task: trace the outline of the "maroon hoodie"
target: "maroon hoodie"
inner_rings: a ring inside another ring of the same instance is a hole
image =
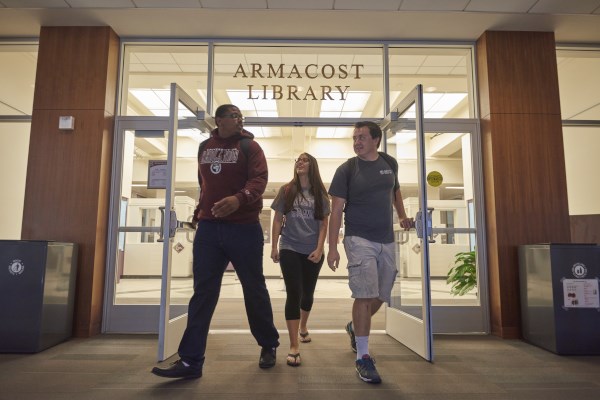
[[[211,209],[216,202],[228,196],[234,195],[239,199],[240,207],[236,211],[226,217],[218,218],[218,220],[234,223],[254,223],[259,221],[259,215],[263,206],[262,197],[268,181],[268,172],[266,159],[262,149],[256,141],[250,139],[247,153],[248,159],[240,147],[240,139],[244,137],[253,138],[253,134],[243,129],[241,134],[226,138],[219,137],[217,128],[211,132],[211,136],[200,155],[198,167],[201,179],[199,204],[198,206],[199,214],[195,214],[199,220],[217,220],[212,214]]]

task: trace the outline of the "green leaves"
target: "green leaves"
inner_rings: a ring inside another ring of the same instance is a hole
[[[453,265],[448,272],[446,282],[451,285],[450,292],[456,296],[461,296],[467,293],[477,286],[476,258],[475,251],[471,251],[469,252],[460,252],[455,255],[454,267]]]

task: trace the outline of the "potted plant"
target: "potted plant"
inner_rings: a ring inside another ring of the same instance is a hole
[[[470,291],[477,286],[476,256],[475,251],[471,251],[467,252],[461,252],[456,254],[454,264],[448,272],[446,282],[451,285],[450,292],[454,295],[462,296]]]

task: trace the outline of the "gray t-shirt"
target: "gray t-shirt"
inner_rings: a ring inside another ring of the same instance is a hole
[[[316,249],[318,241],[320,228],[322,221],[314,219],[314,213],[315,205],[314,196],[307,190],[303,190],[302,195],[298,194],[295,200],[291,211],[285,214],[285,224],[282,229],[279,245],[280,249],[292,250],[299,253],[308,255]],[[283,213],[285,204],[284,193],[285,186],[282,186],[279,191],[271,206],[273,210]],[[330,215],[330,208],[329,201],[323,200],[323,215]]]
[[[330,185],[329,194],[346,200],[344,221],[345,225],[345,236],[357,236],[378,243],[390,243],[394,241],[393,224],[393,209],[394,191],[399,185],[391,166],[380,156],[376,161],[366,161],[356,157],[350,159],[338,167]],[[348,175],[353,172],[350,163],[355,163],[353,174],[348,180]]]

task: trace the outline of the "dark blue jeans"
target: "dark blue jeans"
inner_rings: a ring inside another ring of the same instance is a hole
[[[263,255],[264,239],[260,224],[236,224],[208,221],[200,221],[195,236],[193,250],[194,293],[189,304],[187,326],[177,352],[182,360],[193,365],[203,365],[210,323],[219,297],[223,275],[228,263],[232,263],[242,286],[246,311],[251,332],[260,347],[279,347],[279,335],[274,325],[272,307],[263,272]]]

